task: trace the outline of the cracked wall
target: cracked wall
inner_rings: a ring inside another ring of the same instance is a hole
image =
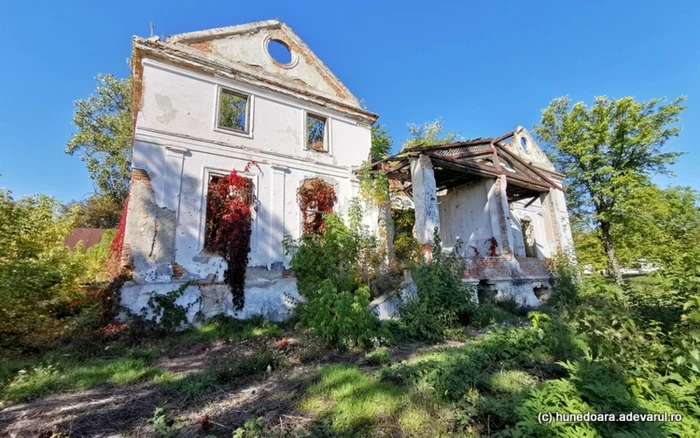
[[[128,255],[129,263],[133,268],[134,279],[138,282],[164,282],[172,280],[173,268],[172,264],[175,260],[176,213],[168,208],[157,206],[155,193],[152,186],[150,177],[146,171],[139,169],[133,169],[132,176],[130,199],[127,216],[125,239],[125,245]]]

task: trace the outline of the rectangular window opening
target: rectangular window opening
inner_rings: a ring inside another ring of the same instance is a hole
[[[249,96],[245,94],[229,90],[221,89],[220,96],[217,127],[243,133],[248,133],[248,108]]]
[[[205,227],[204,250],[210,253],[216,253],[215,240],[216,235],[219,228],[219,222],[220,216],[211,214],[211,213],[216,207],[214,204],[215,201],[210,192],[213,186],[221,180],[222,176],[216,175],[212,175],[210,178],[207,191],[207,204],[205,220]]]
[[[230,186],[223,175],[211,175],[207,187],[205,218],[205,224],[203,248],[206,253],[217,254],[219,249],[217,245],[223,236],[225,239],[226,229],[222,222],[232,205],[252,205],[254,198],[254,188],[253,181],[249,178],[244,178],[246,183],[237,188]],[[242,204],[235,202],[231,205],[230,201],[234,198],[240,200]]]
[[[311,114],[307,114],[307,135],[306,144],[307,148],[320,152],[327,152],[326,141],[326,126],[327,118],[320,116]]]

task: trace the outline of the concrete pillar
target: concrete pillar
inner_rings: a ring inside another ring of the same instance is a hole
[[[272,165],[272,180],[270,197],[269,232],[268,253],[269,269],[282,268],[284,261],[284,253],[282,243],[283,238],[286,233],[285,218],[285,181],[288,168],[284,166]]]
[[[415,237],[422,244],[433,244],[434,230],[440,226],[438,203],[436,184],[432,163],[429,157],[425,155],[421,155],[416,158],[412,158],[410,163],[413,198],[415,209]]]
[[[490,215],[493,235],[496,242],[496,255],[500,255],[509,256],[514,254],[514,241],[513,230],[506,190],[507,188],[507,180],[505,175],[501,175],[495,179],[487,181],[487,208]]]
[[[540,199],[542,206],[543,215],[548,243],[551,255],[561,252],[573,255],[573,242],[566,205],[564,193],[554,188],[550,188],[548,192],[545,192],[540,195]]]

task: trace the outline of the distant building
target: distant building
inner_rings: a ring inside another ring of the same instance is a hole
[[[103,237],[105,230],[96,228],[74,228],[70,236],[64,240],[64,244],[73,250],[79,242],[82,242],[84,250],[100,243]]]

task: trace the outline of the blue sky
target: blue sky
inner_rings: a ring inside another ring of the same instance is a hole
[[[676,179],[657,178],[662,185],[671,182],[700,189],[700,152],[696,146],[700,133],[700,3],[693,1],[565,1],[371,2],[355,1],[347,2],[129,1],[111,2],[79,1],[57,2],[4,2],[0,8],[0,39],[4,41],[0,85],[0,187],[10,188],[16,196],[44,192],[65,201],[84,197],[94,189],[81,160],[64,154],[65,145],[74,130],[71,124],[73,100],[86,97],[95,89],[94,75],[110,72],[120,77],[127,76],[132,35],[148,36],[150,21],[161,36],[278,17],[292,27],[365,105],[380,115],[380,122],[389,128],[397,146],[407,137],[406,123],[420,123],[442,116],[447,129],[468,138],[496,136],[521,125],[531,128],[551,99],[563,95],[590,103],[594,95],[629,96],[645,100],[654,97],[687,95],[689,108],[681,117],[682,135],[671,142],[668,149],[688,152],[675,167]]]

